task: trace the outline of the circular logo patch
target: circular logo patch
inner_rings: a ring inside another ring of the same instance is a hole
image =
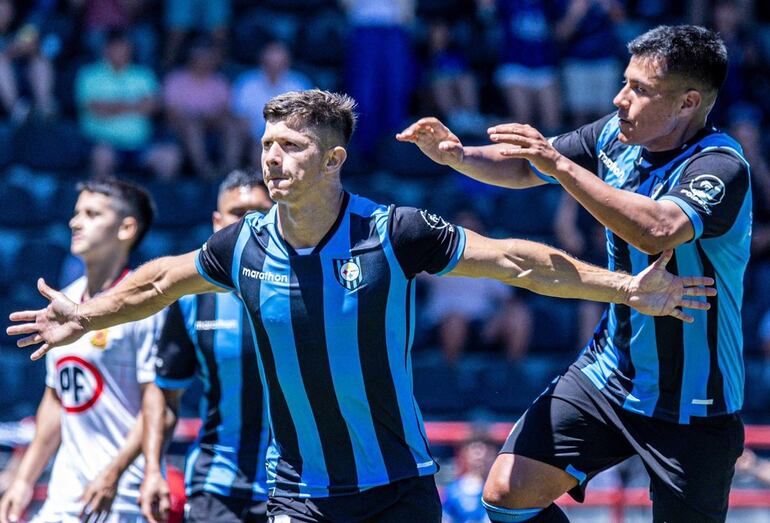
[[[87,410],[94,405],[103,391],[104,383],[101,374],[93,364],[76,356],[68,356],[61,359],[56,363],[57,381],[57,391],[64,410],[71,413],[78,413]]]
[[[724,197],[725,193],[725,185],[720,179],[713,175],[705,174],[697,177],[690,182],[690,190],[696,199],[700,200],[705,205],[716,205],[720,203]]]
[[[353,261],[348,261],[341,266],[339,272],[342,279],[348,282],[352,282],[358,279],[360,275],[360,269],[358,265]]]

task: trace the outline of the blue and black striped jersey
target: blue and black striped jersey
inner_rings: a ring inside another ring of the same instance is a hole
[[[366,199],[345,193],[341,212],[329,232],[309,254],[299,254],[282,238],[277,226],[277,206],[264,215],[253,214],[213,235],[201,250],[197,260],[200,274],[215,284],[239,292],[247,307],[259,356],[259,369],[266,386],[273,440],[268,450],[268,486],[274,494],[297,497],[321,497],[352,493],[402,479],[435,473],[438,467],[430,452],[422,419],[413,395],[410,351],[414,333],[415,276],[420,272],[445,273],[454,268],[464,251],[465,232],[437,216],[417,209],[378,205]]]
[[[618,116],[608,116],[598,121],[553,139],[552,143],[559,152],[600,177],[611,186],[660,200],[668,200],[679,206],[690,219],[694,232],[692,240],[677,247],[667,270],[685,276],[706,276],[714,278],[719,295],[708,299],[711,305],[709,311],[691,311],[696,321],[688,325],[670,317],[651,317],[643,315],[624,305],[611,304],[577,363],[593,383],[611,398],[630,411],[685,425],[694,417],[718,416],[739,411],[743,401],[744,379],[741,313],[744,274],[749,256],[752,205],[749,167],[738,142],[711,126],[707,126],[681,147],[667,152],[654,152],[619,142]],[[607,251],[610,269],[636,274],[655,260],[607,229]],[[549,182],[554,180],[537,172]]]
[[[267,495],[265,459],[270,438],[266,403],[259,378],[257,359],[244,305],[234,293],[185,296],[171,306],[158,345],[156,365],[156,385],[168,389],[188,388],[197,375],[203,382],[203,396],[201,406],[202,427],[199,436],[188,452],[185,474],[186,494],[204,491],[224,496],[265,501]]]

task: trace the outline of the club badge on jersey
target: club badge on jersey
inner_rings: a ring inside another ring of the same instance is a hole
[[[349,290],[355,290],[362,284],[363,276],[360,261],[360,257],[356,256],[356,257],[345,259],[334,259],[335,271],[335,275],[338,283]]]
[[[90,339],[91,344],[94,348],[101,349],[105,349],[108,343],[108,335],[109,329],[103,329],[94,332]]]
[[[60,359],[56,364],[56,384],[57,392],[63,407],[68,413],[78,413],[86,411],[94,405],[99,398],[104,388],[104,383],[101,373],[93,364],[77,356],[71,355]]]

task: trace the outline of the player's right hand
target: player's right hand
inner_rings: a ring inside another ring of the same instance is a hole
[[[417,121],[396,135],[397,140],[416,144],[424,154],[437,163],[454,167],[462,163],[464,156],[463,145],[457,136],[453,133],[440,121],[434,117],[426,117]]]
[[[50,288],[41,277],[37,284],[39,292],[50,302],[46,308],[38,310],[13,312],[9,317],[11,321],[21,323],[10,326],[6,329],[6,333],[10,336],[26,334],[29,335],[17,341],[17,346],[21,348],[42,344],[31,356],[31,360],[37,360],[52,348],[74,342],[87,331],[77,315],[78,307],[62,293]]]
[[[15,523],[20,521],[22,515],[32,499],[33,491],[33,486],[23,481],[15,480],[8,489],[0,500],[0,523]]]
[[[170,494],[170,490],[167,482],[159,472],[146,473],[140,488],[140,494],[138,502],[141,507],[142,513],[149,523],[165,523],[168,519],[171,505]]]

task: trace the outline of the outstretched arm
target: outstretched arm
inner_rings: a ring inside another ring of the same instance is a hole
[[[414,143],[423,153],[435,162],[449,167],[467,176],[488,184],[509,188],[525,188],[541,185],[546,183],[532,172],[526,160],[504,156],[499,153],[509,147],[496,144],[477,147],[464,147],[458,138],[444,124],[434,117],[427,117],[419,120],[395,136],[398,141]]]
[[[22,323],[8,327],[6,331],[8,335],[29,335],[17,341],[17,346],[24,347],[42,344],[30,357],[36,361],[52,348],[74,342],[88,331],[97,330],[147,317],[163,309],[183,295],[218,291],[222,290],[199,275],[196,266],[197,250],[183,255],[156,259],[142,266],[111,290],[81,304],[75,304],[60,292],[48,287],[42,279],[38,281],[38,289],[50,302],[46,308],[34,311],[13,312],[10,316],[11,321]]]
[[[458,276],[494,278],[508,284],[525,288],[537,293],[556,297],[575,298],[628,305],[646,314],[658,316],[670,315],[687,322],[692,322],[694,318],[678,309],[682,307],[703,310],[709,309],[709,303],[688,297],[716,295],[716,289],[707,286],[713,285],[713,279],[702,277],[677,277],[664,269],[673,254],[668,250],[653,264],[636,276],[613,272],[582,262],[557,249],[542,244],[524,240],[495,240],[484,237],[466,229],[466,245],[462,258],[449,275]]]

